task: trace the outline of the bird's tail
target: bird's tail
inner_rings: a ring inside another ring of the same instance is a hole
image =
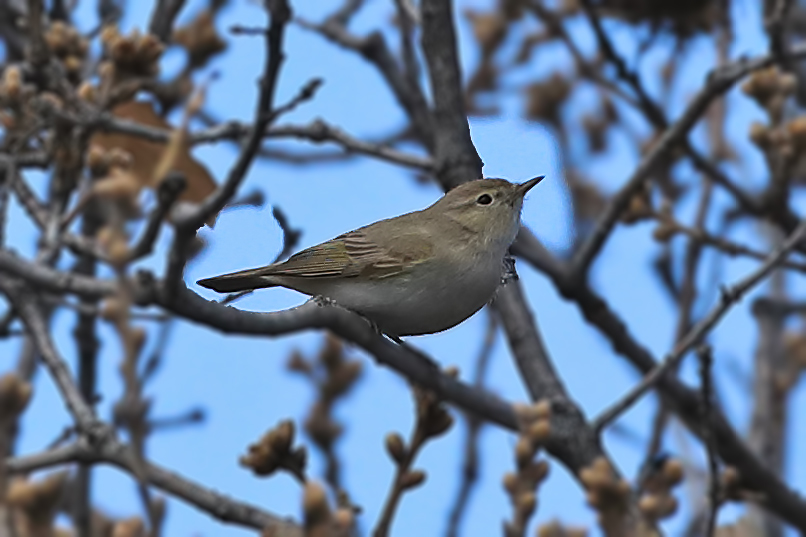
[[[271,279],[267,272],[266,267],[243,270],[197,281],[200,286],[222,293],[229,293],[278,286]]]

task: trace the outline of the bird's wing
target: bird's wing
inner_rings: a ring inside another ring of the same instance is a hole
[[[345,234],[326,242],[301,251],[291,257],[285,262],[267,268],[264,274],[269,275],[321,278],[332,277],[352,277],[363,276],[369,279],[380,279],[396,275],[429,258],[433,250],[433,245],[425,236],[409,234],[397,237],[391,246],[386,248],[381,247],[369,237],[366,229],[360,229]]]

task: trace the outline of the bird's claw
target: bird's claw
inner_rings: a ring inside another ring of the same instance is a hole
[[[322,307],[327,306],[333,306],[337,305],[333,299],[326,297],[322,295],[317,295],[312,298],[314,303],[318,306]]]
[[[511,254],[507,253],[504,257],[503,262],[503,271],[501,280],[501,284],[505,285],[513,281],[517,281],[519,278],[515,266],[515,259]]]
[[[388,338],[409,352],[413,354],[427,366],[435,370],[436,373],[441,373],[441,367],[437,362],[424,353],[418,350],[417,348],[410,345],[397,336],[386,334]]]

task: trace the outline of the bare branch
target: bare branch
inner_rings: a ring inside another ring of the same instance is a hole
[[[283,247],[272,262],[275,263],[288,257],[296,248],[302,233],[301,229],[293,228],[289,223],[285,214],[280,208],[276,206],[272,208],[272,213],[279,226],[283,231]]]
[[[390,147],[363,141],[353,137],[344,131],[321,120],[316,120],[306,125],[301,126],[291,125],[280,125],[269,130],[266,134],[266,138],[294,137],[317,143],[328,142],[336,143],[348,153],[356,153],[371,156],[389,162],[427,171],[433,171],[433,162],[428,158],[401,152]]]
[[[271,336],[275,336],[313,329],[328,329],[365,350],[379,362],[399,372],[413,383],[433,391],[443,399],[498,425],[511,430],[517,430],[517,421],[511,405],[490,393],[475,389],[440,372],[420,357],[401,346],[395,344],[377,333],[364,318],[343,308],[332,305],[319,306],[312,300],[298,307],[278,312],[259,313],[243,311],[204,299],[184,287],[178,289],[175,297],[168,297],[158,283],[147,273],[139,272],[138,302],[143,305],[154,303],[184,319],[201,324],[225,333]]]
[[[346,28],[343,18],[334,15],[325,20],[323,24],[316,24],[296,18],[297,23],[304,28],[314,31],[331,41],[347,49],[355,51],[375,66],[388,84],[400,106],[408,114],[419,137],[426,147],[431,148],[433,144],[432,135],[432,119],[426,99],[419,85],[412,86],[407,77],[403,74],[380,32],[374,32],[363,38],[350,34]]]
[[[143,232],[140,238],[134,246],[128,253],[125,264],[133,262],[152,253],[154,244],[164,221],[174,203],[184,189],[186,182],[185,178],[179,174],[171,173],[162,180],[156,190],[157,204],[149,215]]]
[[[789,488],[784,482],[753,454],[722,413],[714,409],[710,425],[718,452],[725,464],[734,466],[740,471],[744,484],[751,489],[763,491],[764,507],[801,531],[806,532],[806,501],[795,491]],[[616,352],[624,356],[640,371],[645,375],[658,368],[658,363],[647,349],[636,340],[622,320],[601,297],[586,285],[572,285],[563,273],[545,272],[551,277],[562,296],[575,302],[587,321],[597,328],[610,342]],[[688,388],[675,378],[666,375],[661,377],[657,386],[660,394],[668,405],[694,434],[702,437],[704,427],[699,410],[699,394]],[[541,259],[541,255],[525,250],[521,257],[531,263]],[[544,265],[534,264],[539,269]]]
[[[22,284],[6,278],[0,278],[0,291],[6,295],[21,318],[34,342],[43,361],[55,383],[67,407],[74,419],[79,430],[91,436],[99,433],[99,423],[92,408],[87,404],[78,389],[67,366],[56,350],[34,294],[30,288],[25,288]]]
[[[599,219],[594,230],[574,255],[573,264],[574,278],[584,277],[590,265],[598,254],[632,197],[659,164],[677,144],[681,143],[690,130],[699,120],[713,101],[724,93],[750,72],[767,67],[775,61],[770,55],[739,61],[719,67],[710,73],[703,88],[691,101],[679,119],[664,132],[639,164],[624,186],[616,193]],[[800,57],[806,54],[806,44],[792,48],[791,55]]]
[[[473,414],[466,414],[466,434],[460,486],[456,499],[449,515],[448,527],[446,531],[446,537],[458,537],[460,524],[466,511],[472,490],[478,479],[479,471],[479,443],[478,438],[483,422]],[[478,355],[476,360],[473,385],[479,389],[483,389],[489,363],[495,343],[498,326],[495,316],[489,312],[487,329]]]
[[[471,140],[467,117],[464,108],[464,98],[455,32],[453,22],[453,10],[450,0],[424,0],[421,4],[422,26],[422,49],[427,62],[434,104],[433,117],[434,127],[433,138],[434,148],[432,152],[435,162],[436,173],[444,188],[448,190],[459,184],[482,177],[482,162]]]
[[[203,486],[174,472],[148,462],[144,470],[145,478],[149,484],[169,494],[178,498],[221,521],[261,531],[268,528],[277,529],[278,535],[301,537],[299,529],[288,520],[267,512],[258,507],[242,502]],[[32,455],[9,459],[5,462],[7,470],[13,473],[26,473],[55,466],[81,462],[89,464],[102,463],[112,465],[130,473],[135,471],[130,448],[111,438],[98,445],[94,445],[82,438],[72,444]]]
[[[209,218],[218,213],[235,194],[255,157],[261,143],[262,135],[273,119],[272,114],[274,98],[280,67],[284,58],[282,46],[285,27],[291,16],[290,8],[286,0],[269,0],[267,5],[271,15],[270,27],[265,40],[266,44],[264,73],[259,84],[261,88],[255,113],[254,128],[244,143],[238,158],[223,183],[190,215],[177,222],[177,227],[194,231],[203,225]]]
[[[710,246],[719,250],[731,257],[744,256],[763,261],[767,258],[767,254],[739,243],[733,242],[720,236],[707,233],[701,229],[691,228],[676,224],[675,229],[706,246]],[[800,272],[806,272],[806,263],[788,259],[781,262],[780,267],[793,270]]]
[[[706,450],[708,465],[708,496],[709,508],[704,537],[712,537],[715,530],[717,517],[720,504],[719,476],[717,456],[713,436],[710,429],[707,425],[711,422],[711,411],[714,395],[712,374],[713,360],[712,351],[709,345],[703,345],[696,351],[700,362],[700,370],[703,420],[706,425],[704,432],[704,442]]]
[[[39,263],[34,263],[24,260],[8,250],[0,250],[0,272],[12,275],[23,280],[39,289],[58,294],[71,293],[91,298],[99,298],[116,293],[117,283],[110,280],[102,280],[76,274],[59,271]]]
[[[149,24],[149,33],[158,37],[161,41],[165,43],[169,42],[173,28],[174,21],[185,4],[185,0],[158,0],[155,5]]]
[[[29,56],[29,60],[37,69],[43,67],[48,60],[49,56],[48,49],[44,37],[43,21],[44,17],[44,11],[43,0],[27,0],[28,12],[28,20]]]
[[[626,411],[647,392],[654,387],[667,372],[678,364],[690,350],[701,343],[722,318],[746,293],[765,279],[806,235],[806,221],[804,221],[782,246],[770,255],[765,263],[756,270],[730,287],[722,289],[719,303],[678,342],[672,352],[634,387],[617,402],[601,414],[594,422],[596,430],[600,431]]]

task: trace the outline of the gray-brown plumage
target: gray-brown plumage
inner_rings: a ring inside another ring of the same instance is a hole
[[[541,177],[519,185],[500,179],[486,179],[469,182],[456,187],[427,209],[374,223],[299,252],[284,262],[201,280],[198,285],[223,293],[279,286],[290,288],[309,295],[325,297],[372,320],[387,334],[399,336],[439,332],[454,326],[473,314],[491,299],[501,280],[504,255],[517,234],[521,206],[524,194],[540,181]]]

